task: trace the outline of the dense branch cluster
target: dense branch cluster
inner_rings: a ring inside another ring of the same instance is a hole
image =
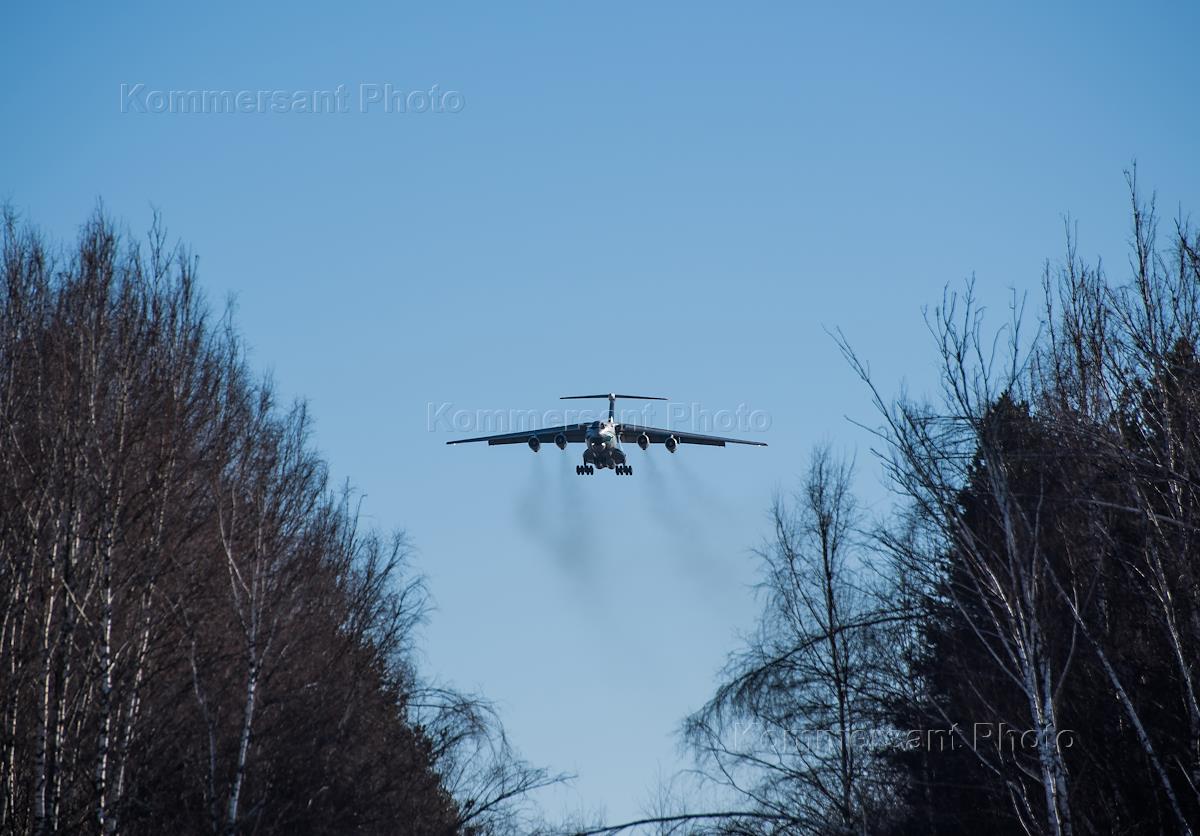
[[[214,324],[197,296],[193,261],[153,230],[147,247],[128,246],[100,215],[84,226],[74,251],[56,255],[10,214],[4,217],[0,324],[0,833],[436,833],[493,831],[514,820],[513,800],[548,779],[513,758],[484,704],[420,684],[408,661],[413,628],[425,610],[423,588],[405,572],[406,543],[360,530],[349,496],[329,491],[325,467],[309,443],[310,422],[302,405],[280,410],[269,385],[249,375],[240,344],[227,321]]]
[[[661,816],[660,825],[735,833],[960,833],[970,831],[1038,834],[1191,833],[1200,825],[1200,358],[1200,240],[1181,220],[1162,246],[1153,207],[1141,203],[1131,175],[1133,214],[1130,281],[1116,284],[1077,257],[1071,234],[1064,264],[1045,273],[1042,325],[1032,338],[1021,337],[1022,305],[998,338],[986,337],[976,296],[950,294],[928,320],[939,350],[942,395],[931,402],[881,396],[864,362],[841,340],[852,367],[867,383],[881,415],[880,452],[901,505],[871,530],[857,522],[845,470],[819,449],[801,492],[776,507],[776,531],[763,551],[765,608],[760,628],[731,660],[726,682],[685,728],[705,775],[732,795],[731,814],[695,819]]]

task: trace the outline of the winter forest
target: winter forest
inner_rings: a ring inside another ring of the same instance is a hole
[[[556,820],[537,805],[538,792],[571,779],[554,765],[526,762],[485,696],[442,687],[421,668],[414,630],[427,617],[428,589],[409,563],[410,541],[360,521],[356,494],[332,482],[312,440],[306,405],[283,403],[248,361],[235,318],[208,302],[193,254],[156,226],[140,237],[97,210],[71,242],[49,241],[12,209],[4,215],[0,310],[0,834],[36,834],[666,834],[1184,834],[1200,826],[1200,552],[1200,238],[1184,219],[1164,216],[1129,174],[1128,262],[1102,267],[1078,255],[1073,234],[1047,263],[1040,296],[1015,298],[1006,326],[985,317],[971,284],[952,284],[926,317],[941,389],[918,397],[897,393],[839,331],[831,334],[875,414],[873,451],[884,467],[893,501],[884,514],[868,513],[855,497],[855,466],[830,443],[792,464],[801,488],[776,499],[758,552],[760,618],[698,712],[681,705],[680,741],[694,764],[686,784],[639,820]]]

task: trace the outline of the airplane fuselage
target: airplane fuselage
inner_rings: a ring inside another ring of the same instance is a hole
[[[615,422],[610,419],[606,421],[594,421],[587,429],[585,435],[586,448],[583,454],[583,467],[610,468],[616,469],[618,465],[624,466],[626,462],[625,452],[620,448]]]

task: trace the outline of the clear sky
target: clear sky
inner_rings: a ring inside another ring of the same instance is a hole
[[[811,446],[825,439],[858,456],[863,492],[878,510],[885,499],[868,437],[845,419],[874,421],[868,400],[823,328],[842,327],[888,391],[930,388],[932,357],[920,310],[972,272],[1000,322],[1008,288],[1036,288],[1044,261],[1061,257],[1065,213],[1080,222],[1081,255],[1104,255],[1112,273],[1124,272],[1127,213],[1122,170],[1135,160],[1169,220],[1179,206],[1200,210],[1197,4],[593,3],[259,3],[9,4],[0,15],[0,194],[52,236],[68,239],[98,201],[138,234],[158,207],[172,235],[191,243],[215,308],[231,293],[256,367],[272,373],[285,397],[306,397],[317,420],[316,440],[336,474],[362,490],[369,523],[408,530],[438,606],[422,640],[426,673],[497,700],[513,741],[531,761],[580,776],[570,791],[548,798],[549,812],[604,809],[615,818],[639,812],[659,776],[679,766],[674,729],[708,697],[723,659],[755,618],[753,549],[768,532],[765,515],[773,490],[793,486]],[[633,451],[634,477],[575,477],[578,450],[448,447],[447,414],[559,408],[558,395],[607,391],[667,396],[704,416],[741,407],[767,417],[766,448]],[[246,112],[188,112],[168,91],[247,91]],[[333,113],[300,113],[307,96],[343,85]]]

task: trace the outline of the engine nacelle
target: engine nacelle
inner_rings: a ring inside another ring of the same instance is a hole
[[[647,450],[650,444],[650,438],[646,433],[642,433],[636,440],[637,445],[644,451]]]
[[[679,445],[679,439],[672,434],[665,440],[665,446],[668,452],[674,453]]]
[[[554,442],[557,447],[561,450],[565,450],[567,444],[567,440],[564,434],[560,433],[555,436]]]
[[[528,441],[528,445],[532,451],[536,453],[540,448],[540,440],[535,436],[531,436]]]

